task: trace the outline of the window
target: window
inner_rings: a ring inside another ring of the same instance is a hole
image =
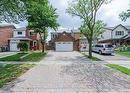
[[[130,34],[130,31],[128,31],[128,34]]]
[[[124,35],[124,31],[116,31],[116,35],[123,36]]]
[[[19,32],[16,34],[21,35],[22,35],[22,32]]]

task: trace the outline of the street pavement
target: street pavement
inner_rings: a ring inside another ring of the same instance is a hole
[[[130,77],[118,71],[117,71],[105,66],[104,64],[100,64],[93,62],[92,62],[81,54],[82,53],[76,52],[48,52],[47,56],[41,62],[39,62],[43,64],[38,64],[33,68],[31,69],[26,73],[21,76],[16,80],[7,86],[1,89],[0,92],[1,93],[130,93]]]

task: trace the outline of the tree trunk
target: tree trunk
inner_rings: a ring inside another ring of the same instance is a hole
[[[92,40],[91,40],[87,43],[89,43],[89,56],[88,56],[91,60],[92,56]]]
[[[44,54],[45,51],[44,46],[44,42],[41,41],[42,47],[42,51]]]

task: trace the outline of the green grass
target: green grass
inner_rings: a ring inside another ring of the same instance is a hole
[[[17,54],[5,57],[1,58],[0,57],[0,61],[20,61],[21,60],[20,56],[21,57],[27,54],[28,53],[17,53]]]
[[[23,58],[22,57],[22,61],[31,61],[32,62],[39,61],[43,58],[45,57],[46,53],[38,52],[34,52],[30,54]]]
[[[25,64],[20,64],[22,65],[17,64],[13,65],[15,64],[8,64],[6,65],[0,64],[0,88],[12,81],[14,80],[20,76],[28,70],[34,66],[35,65]]]
[[[101,59],[96,58],[98,57],[93,57],[90,59],[88,55],[84,53],[82,53],[83,55],[93,61],[101,61]]]
[[[114,64],[107,64],[107,66],[117,70],[125,74],[130,75],[130,69],[126,68],[125,67]]]
[[[123,56],[130,57],[130,52],[117,52],[115,53]]]

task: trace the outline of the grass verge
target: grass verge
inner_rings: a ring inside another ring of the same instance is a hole
[[[35,65],[27,64],[20,64],[22,65],[17,64],[13,65],[15,64],[7,64],[5,65],[1,64],[0,67],[0,88],[4,86],[5,85],[6,85],[10,82],[14,80],[24,73],[28,70],[34,66]]]
[[[98,57],[93,57],[90,59],[88,55],[84,53],[82,53],[83,55],[93,61],[101,61],[103,60],[96,58]]]
[[[43,58],[45,57],[46,53],[38,52],[34,52],[30,54],[21,59],[21,61],[31,61],[32,62],[39,61]]]
[[[106,66],[110,67],[121,72],[125,74],[130,75],[130,69],[126,68],[125,67],[114,64],[107,64]]]
[[[117,52],[115,53],[123,56],[130,57],[130,52]]]
[[[5,57],[1,58],[0,57],[0,61],[21,61],[21,57],[29,53],[17,53],[17,54]]]

